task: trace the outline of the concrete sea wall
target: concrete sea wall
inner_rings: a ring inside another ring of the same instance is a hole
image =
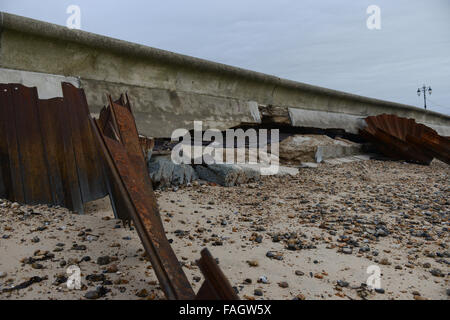
[[[450,136],[450,116],[406,105],[369,98],[323,88],[191,57],[76,30],[5,13],[0,14],[0,82],[21,82],[27,85],[41,86],[44,96],[49,96],[50,88],[61,79],[66,79],[84,88],[92,114],[97,113],[106,103],[106,92],[118,97],[119,93],[127,91],[131,98],[140,133],[154,137],[170,137],[174,129],[181,128],[192,129],[194,120],[203,120],[206,127],[224,129],[244,123],[258,123],[259,115],[255,114],[255,104],[288,107],[294,125],[317,127],[331,127],[336,123],[337,128],[345,128],[351,132],[366,116],[388,113],[411,118],[434,128],[441,134]]]

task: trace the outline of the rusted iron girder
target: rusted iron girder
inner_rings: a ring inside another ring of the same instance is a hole
[[[48,100],[39,100],[36,88],[31,88],[18,84],[0,84],[0,197],[30,205],[39,204],[59,205],[83,214],[83,204],[103,197],[107,195],[107,189],[105,184],[102,164],[99,158],[96,142],[93,137],[88,119],[89,112],[84,91],[68,83],[62,83],[63,98],[56,98]]]
[[[128,98],[121,97],[117,102],[113,102],[111,98],[109,107],[102,110],[98,120],[91,119],[91,125],[100,145],[108,171],[113,200],[118,216],[127,219],[132,219],[167,299],[191,300],[196,298],[192,288],[166,237],[153,190],[152,183],[148,174],[143,151],[140,143],[137,129]],[[225,299],[239,299],[230,284],[207,249],[205,249],[199,262],[200,267],[206,279],[197,298],[204,300]]]

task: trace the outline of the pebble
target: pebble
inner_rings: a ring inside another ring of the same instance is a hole
[[[7,277],[7,273],[5,272],[0,272],[0,279],[5,278]]]
[[[139,290],[136,294],[137,297],[144,298],[148,297],[149,295],[148,291],[145,289],[141,289],[143,290]]]
[[[65,274],[60,274],[56,276],[53,285],[57,286],[66,282],[67,282],[68,279]]]
[[[107,265],[111,262],[111,258],[108,256],[102,256],[97,259],[97,264],[100,265]]]
[[[342,251],[344,254],[351,254],[353,253],[353,249],[349,248],[343,248]]]
[[[289,286],[290,285],[286,282],[282,282],[278,283],[279,287],[284,288],[288,288]]]
[[[33,269],[42,269],[45,267],[41,264],[37,263],[32,263],[32,265],[31,265]]]
[[[306,298],[303,294],[299,294],[293,299],[298,301],[298,300],[302,301],[307,299]]]
[[[103,274],[91,274],[86,276],[86,280],[90,282],[102,282],[106,280],[106,276]]]
[[[86,240],[90,242],[95,241],[99,240],[98,239],[98,237],[90,235],[89,234],[86,238]]]
[[[341,280],[338,280],[337,283],[338,286],[343,287],[344,287],[344,288],[349,286],[349,283],[345,281]]]
[[[250,261],[247,261],[248,265],[251,267],[258,267],[259,265],[258,261],[254,260]]]
[[[119,270],[117,265],[115,264],[110,265],[107,269],[107,273],[115,273],[119,271],[117,270]]]
[[[263,291],[260,289],[255,289],[254,291],[254,295],[257,296],[263,296]]]
[[[72,250],[79,251],[83,251],[87,250],[87,247],[84,245],[80,245],[74,244],[72,248]]]
[[[85,298],[91,300],[99,299],[100,297],[99,293],[95,290],[93,291],[89,291],[85,294]]]
[[[295,275],[300,276],[304,276],[305,274],[305,273],[299,270],[296,270],[295,273]]]
[[[80,262],[87,262],[91,261],[91,257],[89,256],[83,256],[85,257],[81,258]]]
[[[259,276],[258,283],[268,284],[268,278],[265,276],[261,276],[260,278]]]
[[[433,276],[438,277],[445,277],[445,276],[440,269],[432,269],[430,272]]]

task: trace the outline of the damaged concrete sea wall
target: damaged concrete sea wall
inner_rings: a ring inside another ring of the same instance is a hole
[[[75,78],[81,88],[85,90],[91,112],[95,114],[107,103],[105,92],[117,95],[126,90],[132,98],[134,112],[140,133],[154,137],[170,137],[173,130],[180,128],[192,129],[194,120],[203,120],[206,127],[224,129],[244,123],[258,123],[259,115],[255,113],[255,105],[273,105],[288,108],[293,125],[328,128],[332,119],[339,119],[339,126],[353,132],[363,118],[384,113],[410,118],[434,128],[440,135],[450,136],[450,117],[445,115],[405,105],[363,97],[282,79],[272,76],[110,38],[0,12],[0,74],[8,72],[11,77],[18,77],[10,73],[20,72],[22,77],[21,83],[28,81],[27,74],[40,75],[44,79],[63,77]],[[0,81],[11,82],[5,74]]]

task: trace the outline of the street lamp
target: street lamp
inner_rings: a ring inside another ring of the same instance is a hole
[[[426,87],[424,84],[423,87],[418,89],[417,92],[417,93],[420,98],[420,96],[423,92],[424,98],[424,108],[427,109],[426,98],[427,92],[430,96],[432,93],[432,88],[430,87]]]

